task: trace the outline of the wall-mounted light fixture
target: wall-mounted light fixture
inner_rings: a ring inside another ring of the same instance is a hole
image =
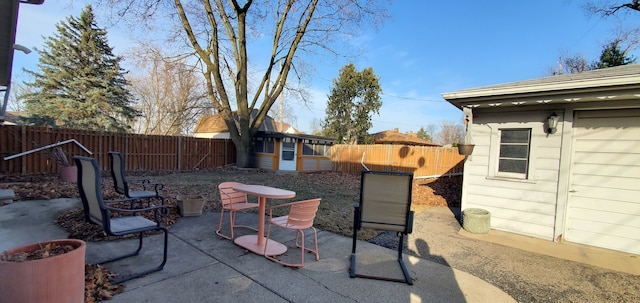
[[[547,119],[547,133],[550,134],[555,134],[557,130],[558,120],[559,122],[559,117],[554,111]]]

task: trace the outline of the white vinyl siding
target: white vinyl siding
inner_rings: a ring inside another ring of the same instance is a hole
[[[552,240],[554,232],[556,205],[556,193],[558,185],[558,170],[560,159],[561,135],[548,136],[544,131],[544,121],[549,114],[543,111],[527,112],[493,113],[477,111],[474,115],[474,120],[471,128],[473,139],[476,145],[473,153],[465,162],[463,185],[462,209],[471,208],[482,208],[491,212],[491,228]],[[519,178],[514,178],[513,174],[508,176],[500,172],[498,166],[500,155],[500,132],[507,129],[530,130],[529,153],[526,180],[521,173]]]
[[[640,109],[625,109],[618,110],[578,111],[575,117],[573,151],[568,204],[565,239],[569,241],[633,253],[640,254],[640,189],[638,185],[640,178]]]

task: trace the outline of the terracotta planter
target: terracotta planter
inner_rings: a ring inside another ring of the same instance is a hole
[[[61,245],[70,245],[76,248],[66,253],[46,258],[21,262],[6,262],[0,261],[0,303],[27,302],[75,302],[80,303],[84,302],[85,258],[86,244],[83,240],[65,239],[31,244],[12,249],[5,252],[8,256],[23,252],[32,252],[49,243],[57,243]]]
[[[63,167],[59,167],[59,177],[61,181],[70,182],[77,182],[77,167],[75,166],[61,166]]]
[[[198,195],[178,195],[177,200],[181,215],[184,216],[198,216],[202,214],[202,210],[205,202],[205,197]]]
[[[473,144],[460,144],[460,143],[457,145],[458,149],[458,153],[462,155],[471,155],[473,151],[475,145]]]

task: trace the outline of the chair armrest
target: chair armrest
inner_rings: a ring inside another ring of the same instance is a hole
[[[158,206],[151,204],[152,206],[151,207],[143,208],[129,209],[125,209],[108,206],[105,206],[107,210],[120,212],[131,213],[135,216],[138,212],[153,211],[154,213],[154,218],[158,225],[160,225],[160,222],[158,216],[158,210],[163,209],[167,209],[165,205]]]
[[[306,200],[297,201],[281,204],[275,205],[270,207],[269,212],[269,218],[272,218],[272,211],[275,209],[289,206],[302,202],[307,202],[310,200],[314,200],[318,199],[317,197],[316,199],[312,199]]]
[[[159,195],[159,191],[163,189],[165,186],[161,183],[150,183],[152,182],[148,179],[138,180],[133,179],[128,182],[130,184],[135,184],[142,187],[142,190],[147,191],[148,187],[150,191],[153,186],[153,190]]]
[[[149,186],[153,185],[154,189],[154,191],[157,193],[155,194],[159,194],[159,190],[162,190],[164,186],[162,183],[151,183],[150,180],[146,179],[142,181],[143,190],[146,190],[146,187]]]
[[[269,218],[272,219],[272,213],[274,209],[276,209],[289,206],[297,202],[296,200],[296,202],[292,202],[288,203],[280,204],[272,206],[269,209]]]
[[[409,211],[406,224],[407,224],[406,229],[406,234],[408,234],[412,233],[413,224],[414,218],[414,211]]]

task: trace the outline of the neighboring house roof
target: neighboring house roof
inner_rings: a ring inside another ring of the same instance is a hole
[[[228,129],[224,121],[224,120],[220,114],[216,114],[214,115],[204,116],[200,117],[194,129],[194,133],[217,133],[228,132]],[[275,123],[271,117],[267,116],[264,121],[262,125],[260,126],[259,131],[275,131]],[[257,110],[253,110],[251,116],[254,117],[257,115]],[[237,118],[234,111],[234,116]]]
[[[443,98],[458,108],[469,107],[497,107],[537,105],[553,103],[571,103],[601,101],[624,99],[640,99],[638,92],[640,88],[640,63],[620,66],[583,72],[582,73],[558,75],[535,79],[456,91],[442,94]],[[567,94],[573,95],[569,98]]]
[[[228,132],[228,129],[221,115],[212,115],[204,116],[200,117],[194,129],[194,133],[203,133],[224,132]]]
[[[295,134],[300,133],[300,132],[289,124],[285,122],[274,122],[274,125],[277,132]]]
[[[398,132],[397,128],[391,131],[385,131],[379,132],[374,134],[374,144],[402,144],[409,145],[432,146],[441,146],[435,143],[417,137],[416,133],[403,134]]]
[[[23,125],[24,123],[20,118],[28,116],[26,112],[11,112],[7,111],[5,113],[3,125]]]

